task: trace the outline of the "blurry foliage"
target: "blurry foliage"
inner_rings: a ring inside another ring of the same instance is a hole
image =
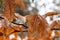
[[[37,13],[37,9],[35,8],[33,8],[33,10],[29,12],[29,11],[24,10],[17,6],[15,8],[15,12],[18,13],[19,13],[24,16],[27,15],[28,15],[32,14]],[[3,11],[4,0],[0,0],[0,12],[4,12]],[[23,0],[23,1],[28,9],[29,5],[30,7],[30,1],[28,0]]]
[[[26,10],[28,9],[23,9],[18,6],[15,7],[15,12],[18,13],[23,16],[31,14],[29,12],[29,11]],[[23,0],[23,1],[26,6],[26,8],[28,8],[30,5],[30,1],[28,0]]]
[[[23,9],[18,6],[15,7],[15,12],[18,13],[23,16],[28,15],[29,15],[29,12]]]
[[[23,1],[28,7],[30,4],[29,0],[23,0]]]
[[[38,13],[38,9],[37,8],[33,8],[32,11],[33,13],[37,14]]]
[[[0,13],[3,12],[3,6],[4,2],[3,1],[5,0],[0,0]]]
[[[34,7],[33,7],[31,11],[27,10],[29,11],[23,10],[23,13],[21,14],[26,15],[30,15],[37,14],[38,13],[38,9]],[[28,9],[28,7],[32,7],[31,6],[30,0],[23,0],[23,1]],[[31,0],[33,1],[35,0]]]
[[[0,0],[0,8],[3,7],[3,0]]]

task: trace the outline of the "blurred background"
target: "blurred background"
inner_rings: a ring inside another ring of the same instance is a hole
[[[60,14],[60,0],[33,0],[35,1],[29,0],[23,0],[23,1],[25,4],[27,8],[28,9],[24,10],[17,6],[15,9],[15,11],[23,15],[28,14],[33,14],[37,13],[38,14],[43,15],[48,12],[55,11],[59,12]],[[3,4],[4,4],[3,0],[0,0],[0,12],[4,11],[3,10]],[[21,12],[20,13],[20,11],[21,11]]]

